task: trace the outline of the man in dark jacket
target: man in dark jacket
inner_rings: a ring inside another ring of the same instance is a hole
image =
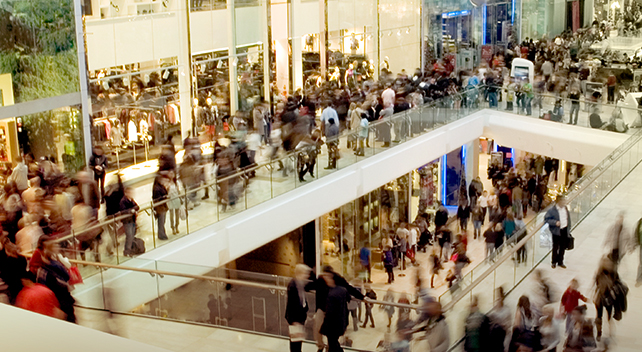
[[[301,352],[302,348],[302,342],[305,337],[305,333],[304,326],[307,319],[308,305],[305,295],[306,282],[309,277],[310,272],[310,268],[303,264],[298,264],[295,268],[295,277],[289,283],[287,289],[287,301],[285,317],[290,327],[290,352]]]
[[[166,200],[168,194],[167,187],[168,179],[163,175],[164,171],[159,174],[156,177],[153,185],[152,194],[153,203],[157,203]],[[158,236],[159,240],[167,240],[168,238],[165,231],[165,225],[166,215],[168,210],[168,206],[166,202],[161,204],[154,207],[155,216],[156,216],[158,224],[157,227]]]
[[[559,266],[562,268],[567,268],[564,264],[564,256],[568,241],[570,237],[571,223],[570,213],[566,204],[566,200],[563,196],[558,198],[557,204],[548,210],[545,216],[545,221],[548,225],[552,236],[553,247],[552,252],[552,268]]]
[[[325,346],[322,335],[328,336],[328,344],[330,348],[329,352],[338,351],[342,351],[337,341],[344,333],[348,323],[348,314],[347,303],[351,296],[362,301],[365,297],[358,289],[352,286],[341,276],[335,273],[332,267],[325,266],[321,275],[306,286],[306,290],[316,290],[316,300],[315,327],[314,336],[319,351],[323,351]],[[330,305],[328,301],[331,289],[332,291],[332,312],[330,320],[326,320],[326,314]],[[332,326],[339,321],[341,308],[343,311],[342,329]],[[341,305],[341,300],[343,296],[342,290],[332,290],[338,287],[345,289],[347,293],[345,298],[344,305]],[[333,348],[331,343],[335,343],[334,348],[339,347],[339,350]],[[336,341],[329,341],[336,338]],[[323,326],[327,327],[323,331]],[[328,283],[332,283],[332,287]],[[340,332],[338,336],[336,334]]]
[[[107,166],[107,158],[104,154],[103,147],[97,146],[93,148],[93,153],[89,161],[89,167],[93,172],[94,176],[94,180],[99,184],[100,190],[100,194],[101,200],[105,192],[104,187]]]
[[[350,295],[345,287],[339,286],[335,283],[335,275],[331,273],[324,273],[323,277],[328,287],[328,291],[326,299],[326,308],[324,320],[320,330],[321,334],[325,335],[328,341],[328,352],[342,352],[343,350],[339,342],[339,338],[344,335],[348,324],[348,309],[347,305],[350,300]]]

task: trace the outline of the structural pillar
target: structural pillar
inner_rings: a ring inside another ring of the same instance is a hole
[[[270,5],[268,0],[261,0],[262,21],[261,25],[262,31],[263,48],[262,52],[263,60],[263,74],[264,84],[263,88],[264,92],[265,100],[269,106],[271,99],[271,90],[270,86],[271,70],[271,43],[270,20]]]
[[[296,16],[302,12],[300,12],[301,0],[291,0],[289,12],[290,24],[289,26],[291,39],[291,60],[292,82],[292,90],[295,91],[300,88],[303,89],[303,75],[302,52],[302,42],[301,33],[296,33],[295,28],[295,21],[300,20],[304,20],[304,16]]]
[[[319,31],[319,42],[320,64],[320,74],[324,81],[328,80],[327,79],[327,38],[328,34],[327,11],[327,0],[319,0],[319,12],[320,18],[319,22],[320,26]]]
[[[234,116],[238,108],[238,89],[237,66],[238,63],[236,50],[237,45],[236,42],[236,27],[235,4],[235,0],[226,0],[228,20],[228,61],[230,100],[230,116]]]
[[[185,35],[179,35],[178,72],[179,97],[180,101],[181,135],[181,139],[187,138],[188,134],[193,132],[193,106],[192,98],[195,96],[194,85],[192,81],[191,37],[189,20],[190,14],[189,0],[178,1],[177,17],[178,15],[178,28],[179,32]]]
[[[89,159],[92,154],[92,142],[91,127],[92,121],[90,117],[91,104],[88,87],[88,78],[87,74],[88,70],[85,47],[84,26],[82,15],[82,6],[79,0],[74,0],[74,7],[77,49],[77,54],[79,75],[79,79],[81,99],[81,109],[83,136],[84,158],[87,166],[89,163]]]

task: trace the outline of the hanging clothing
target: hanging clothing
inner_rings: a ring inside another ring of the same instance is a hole
[[[128,140],[133,143],[138,141],[138,136],[136,124],[133,119],[129,121],[128,126]]]
[[[105,126],[105,128],[106,140],[110,140],[111,124],[109,120],[107,120],[103,122]]]

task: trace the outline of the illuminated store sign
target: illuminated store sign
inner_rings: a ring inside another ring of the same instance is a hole
[[[460,10],[462,11],[457,11],[445,13],[442,14],[442,18],[450,18],[462,16],[466,16],[470,14],[470,11],[468,10]]]

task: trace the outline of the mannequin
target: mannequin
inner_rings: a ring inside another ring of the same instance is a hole
[[[339,87],[341,86],[340,77],[340,71],[339,67],[335,67],[334,71],[333,72],[330,77],[330,82],[333,83],[334,83]]]
[[[360,45],[355,33],[352,33],[351,38],[351,42],[350,47],[352,55],[355,55]]]
[[[129,142],[134,143],[138,141],[138,136],[136,124],[134,119],[133,117],[129,119],[128,128],[128,138]]]
[[[346,71],[344,79],[345,81],[345,85],[349,87],[354,87],[354,66],[353,64],[349,64],[349,68]]]

